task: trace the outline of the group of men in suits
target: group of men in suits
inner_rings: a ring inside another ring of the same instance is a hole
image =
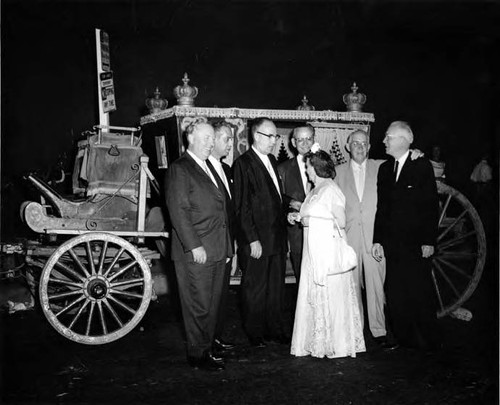
[[[214,370],[224,369],[223,353],[235,345],[222,340],[224,319],[234,245],[237,241],[239,265],[243,273],[241,287],[244,328],[253,347],[265,347],[269,341],[288,345],[290,339],[283,316],[286,257],[289,245],[293,269],[299,282],[302,245],[302,230],[299,225],[287,229],[286,214],[289,210],[298,210],[311,186],[305,173],[303,158],[314,142],[314,128],[309,125],[300,126],[293,131],[291,142],[298,153],[297,157],[278,165],[272,152],[280,136],[274,123],[265,117],[255,120],[250,130],[252,146],[235,160],[232,169],[220,160],[232,149],[233,133],[229,124],[222,123],[213,127],[204,119],[196,119],[185,131],[188,144],[186,152],[170,166],[166,179],[166,201],[172,225],[172,255],[175,265],[187,342],[188,363],[193,367]],[[425,273],[436,233],[437,195],[430,165],[426,159],[407,159],[409,146],[413,140],[411,130],[405,123],[395,123],[390,126],[386,137],[387,153],[397,159],[401,158],[400,151],[404,151],[397,178],[386,175],[393,159],[383,163],[368,159],[369,141],[367,132],[355,131],[346,144],[352,160],[338,168],[337,182],[346,196],[347,231],[348,241],[357,251],[359,263],[355,278],[359,296],[363,284],[366,290],[368,319],[371,333],[383,345],[387,345],[384,312],[384,255],[387,259],[386,294],[395,335],[405,344],[408,332],[416,336],[419,344],[427,340],[426,328],[434,330],[431,316],[432,292],[429,288],[430,270]],[[421,256],[417,257],[414,246],[422,244]],[[422,288],[417,297],[407,290]]]
[[[227,155],[232,145],[233,135],[230,125],[222,123],[213,127],[204,119],[196,119],[185,130],[188,146],[186,152],[170,166],[166,178],[166,201],[172,225],[172,256],[177,277],[187,343],[187,359],[192,367],[210,370],[225,369],[224,358],[218,355],[233,348],[233,344],[222,340],[224,318],[235,238],[238,245],[239,265],[243,273],[241,288],[242,296],[244,327],[252,347],[265,347],[269,340],[288,345],[290,338],[286,331],[283,316],[283,301],[287,247],[285,207],[282,196],[283,192],[275,158],[271,153],[279,137],[276,126],[270,119],[257,119],[251,127],[252,147],[234,162],[232,171],[220,160]]]

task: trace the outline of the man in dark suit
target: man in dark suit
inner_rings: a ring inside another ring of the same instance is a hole
[[[212,355],[212,349],[219,302],[223,284],[226,260],[234,255],[229,231],[226,204],[222,183],[214,177],[209,168],[210,163],[206,161],[214,146],[214,131],[211,125],[198,119],[188,126],[186,130],[188,145],[187,151],[169,167],[166,178],[166,201],[172,225],[172,253],[178,284],[187,342],[187,351],[188,361],[191,366],[210,370],[219,370],[224,368],[224,360]]]
[[[255,121],[251,127],[251,134],[253,141],[251,148],[237,159],[233,164],[234,184],[234,197],[238,226],[237,240],[239,261],[243,276],[241,288],[245,329],[251,344],[256,347],[266,346],[265,339],[288,345],[290,339],[284,328],[283,309],[283,297],[285,282],[285,272],[287,244],[286,235],[286,215],[282,197],[283,191],[277,168],[276,160],[272,153],[279,136],[275,125],[270,119],[262,118]]]
[[[236,227],[236,218],[233,201],[233,195],[234,193],[232,179],[231,167],[220,160],[228,155],[233,145],[234,137],[232,127],[227,122],[223,121],[214,125],[215,139],[214,147],[208,159],[212,165],[213,169],[213,174],[219,178],[225,187],[223,189],[226,200],[226,208],[228,219],[229,231],[231,238],[231,242],[234,246]],[[227,307],[227,300],[229,292],[230,277],[232,268],[232,260],[228,260],[226,265],[216,326],[214,344],[215,353],[223,353],[234,348],[235,344],[223,340],[224,325],[226,317]]]
[[[378,201],[375,222],[372,252],[377,261],[386,256],[386,274],[385,287],[389,318],[393,333],[398,343],[404,346],[431,349],[438,345],[439,337],[437,333],[436,302],[432,279],[430,258],[433,254],[437,235],[438,211],[438,195],[432,167],[427,159],[410,160],[409,149],[413,139],[412,130],[406,122],[396,121],[389,126],[384,139],[387,154],[393,157],[381,165],[378,174]]]
[[[314,142],[314,129],[310,124],[294,128],[291,141],[293,146],[298,152],[297,156],[284,162],[279,165],[278,170],[281,177],[284,192],[283,201],[289,212],[298,212],[304,200],[307,193],[310,189],[311,185],[307,177],[303,157],[310,149]],[[288,224],[288,238],[290,250],[290,257],[297,284],[298,286],[300,275],[300,269],[302,257],[303,239],[303,231],[301,223],[296,221],[293,225]]]

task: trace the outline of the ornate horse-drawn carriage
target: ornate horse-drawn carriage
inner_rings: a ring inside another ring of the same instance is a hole
[[[30,241],[25,246],[26,262],[31,267],[43,268],[39,281],[39,297],[43,312],[54,328],[64,336],[79,343],[98,344],[110,342],[123,336],[136,326],[145,313],[152,296],[151,260],[159,258],[159,254],[145,246],[145,238],[164,238],[168,236],[158,207],[147,207],[147,200],[151,189],[160,190],[148,167],[149,158],[143,154],[139,129],[133,128],[95,126],[93,131],[87,133],[87,138],[79,142],[73,178],[73,198],[64,198],[43,181],[32,175],[27,178],[42,194],[42,202],[26,202],[20,209],[25,222],[35,232],[45,235],[45,243]]]
[[[264,116],[274,120],[282,137],[274,152],[280,161],[292,157],[288,140],[292,127],[309,122],[316,130],[316,139],[338,164],[346,160],[345,143],[350,132],[360,128],[369,132],[373,114],[356,111],[316,111],[305,104],[302,109],[288,110],[193,107],[193,94],[185,79],[183,88],[177,89],[179,105],[154,112],[141,118],[142,132],[135,128],[108,127],[96,126],[79,145],[73,178],[74,197],[65,199],[33,175],[28,178],[42,195],[42,203],[30,202],[23,204],[22,213],[25,221],[33,231],[46,236],[45,243],[29,242],[25,245],[26,263],[43,269],[39,281],[39,297],[44,314],[55,329],[70,340],[86,344],[101,344],[113,341],[125,335],[140,322],[152,296],[151,260],[159,257],[159,253],[144,244],[146,238],[168,238],[160,208],[147,205],[148,196],[159,187],[151,171],[160,179],[167,165],[183,152],[182,134],[185,127],[198,116],[207,117],[210,121],[225,120],[234,128],[235,141],[232,153],[227,159],[229,164],[249,147],[247,121]],[[436,312],[441,317],[457,309],[473,292],[480,278],[485,261],[486,245],[484,230],[476,210],[462,194],[448,185],[438,182],[441,209],[438,244],[433,260],[433,278],[440,305]],[[231,284],[239,284],[238,270],[235,264]],[[295,282],[290,270],[287,277],[288,282]],[[154,164],[148,169],[149,156]]]

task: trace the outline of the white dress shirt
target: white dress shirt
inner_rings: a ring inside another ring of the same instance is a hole
[[[409,150],[398,159],[396,159],[398,162],[398,170],[396,176],[396,182],[397,182],[403,166],[406,161],[410,153]]]
[[[362,164],[359,164],[353,160],[351,160],[351,167],[352,169],[355,182],[355,185],[359,200],[362,201],[362,199],[364,191],[365,180],[366,168],[366,159],[365,159]]]
[[[191,154],[190,155],[201,168],[205,171],[217,188],[218,188],[217,182],[212,173],[208,167],[206,163],[206,161],[200,159],[193,153],[187,149],[187,153]]]
[[[231,197],[230,189],[229,188],[229,184],[221,163],[221,162],[212,156],[208,156],[210,157],[208,158],[210,162],[214,167],[222,181],[230,197]]]
[[[257,155],[261,160],[266,168],[274,183],[280,197],[281,199],[281,194],[278,181],[275,173],[270,162],[268,155],[263,154],[259,152],[256,148],[252,146],[252,148]]]

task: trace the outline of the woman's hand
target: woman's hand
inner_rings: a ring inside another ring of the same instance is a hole
[[[300,221],[301,223],[304,227],[308,227],[309,225],[309,217],[302,217]]]
[[[296,212],[290,212],[289,214],[288,212],[287,218],[288,222],[292,225],[294,225],[296,221],[297,222],[300,222],[301,218],[300,213]]]

